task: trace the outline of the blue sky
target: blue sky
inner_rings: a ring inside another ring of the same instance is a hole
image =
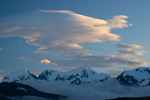
[[[1,0],[0,3],[0,24],[0,77],[12,71],[19,70],[17,69],[27,68],[36,73],[46,69],[53,69],[65,71],[70,69],[84,65],[90,65],[99,72],[105,72],[111,75],[116,75],[123,70],[130,69],[141,66],[149,66],[150,54],[149,40],[150,34],[149,25],[150,27],[150,12],[149,14],[150,5],[149,7],[150,1],[148,0],[82,0],[18,0]]]

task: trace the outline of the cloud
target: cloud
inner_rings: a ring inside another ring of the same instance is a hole
[[[3,51],[2,47],[1,49],[0,47],[0,51]]]
[[[130,49],[124,49],[126,50],[121,50],[120,49],[119,54],[132,54],[142,56],[145,54],[145,51],[133,51]]]
[[[120,43],[122,44],[117,44],[118,48],[124,49],[119,51],[119,55],[122,55],[126,57],[130,57],[130,55],[136,55],[143,56],[146,52],[142,50],[136,50],[138,49],[142,49],[143,47],[139,45],[134,44],[130,44]]]
[[[19,57],[19,59],[29,61],[36,62],[44,64],[48,64],[55,65],[56,67],[57,64],[50,61],[52,60],[39,58],[27,57]]]
[[[86,43],[95,43],[107,41],[119,41],[119,35],[109,32],[114,28],[122,28],[127,27],[129,26],[126,20],[128,17],[124,15],[122,15],[114,16],[114,18],[109,20],[104,20],[86,16],[81,14],[78,14],[72,11],[66,10],[41,10],[39,11],[25,14],[16,16],[17,17],[9,18],[9,19],[7,23],[3,23],[3,27],[0,29],[5,31],[1,32],[0,33],[0,38],[17,37],[23,38],[26,39],[26,42],[38,47],[38,49],[34,52],[42,53],[46,53],[63,54],[71,56],[77,56],[81,55],[85,56],[93,55],[87,50],[79,44]],[[10,24],[15,27],[10,28],[6,27],[8,26],[7,24]],[[18,21],[13,21],[16,20]]]
[[[118,57],[113,55],[111,56],[87,56],[77,57],[67,60],[61,60],[51,59],[51,61],[58,64],[58,66],[73,67],[77,67],[81,66],[88,65],[100,68],[102,67],[106,68],[107,67],[113,67],[128,66],[133,67],[146,66],[147,64],[148,63],[137,59],[132,59],[128,58]]]
[[[9,28],[5,30],[3,31],[5,32],[11,32],[16,31],[24,28],[22,27],[11,27],[13,28]]]
[[[40,59],[28,57],[19,57],[19,59],[24,60],[31,61],[35,61],[39,62],[40,60]]]
[[[118,44],[116,45],[120,48],[129,48],[142,49],[143,47],[139,45],[134,44],[130,44],[120,43],[122,44]]]
[[[47,60],[40,59],[36,59],[24,57],[20,58],[20,59],[33,61],[37,62],[48,63],[55,65],[62,66],[75,66],[90,65],[98,67],[107,67],[124,65],[129,66],[144,66],[148,63],[138,60],[139,59],[133,59],[114,56],[96,56],[92,55],[90,51],[86,50],[81,44],[86,43],[98,43],[106,41],[119,41],[120,36],[111,32],[112,29],[116,28],[120,29],[121,28],[129,27],[130,25],[126,19],[129,17],[124,15],[119,15],[115,16],[111,19],[105,20],[91,17],[76,13],[72,11],[66,10],[40,10],[40,11],[28,13],[10,18],[9,19],[6,23],[1,23],[2,27],[0,27],[0,30],[4,30],[0,33],[0,38],[18,37],[23,38],[25,39],[27,43],[31,44],[38,47],[38,49],[34,52],[39,53],[47,53],[61,55],[69,56],[72,57],[68,60],[60,60],[48,58]],[[140,49],[143,47],[138,45],[132,44],[118,44],[118,47],[124,49],[119,51],[120,53],[125,54],[143,55],[144,51],[136,51],[133,49]],[[12,27],[7,28],[10,23]],[[18,21],[13,21],[16,20]],[[49,60],[50,62],[47,61]]]
[[[126,66],[133,67],[137,67],[146,66],[147,64],[148,63],[137,59],[132,59],[123,57],[119,57],[112,55],[108,56],[79,56],[73,57],[69,59],[55,59],[51,58],[47,59],[40,59],[28,57],[20,57],[19,59],[31,61],[34,61],[39,62],[45,64],[49,64],[61,67],[63,68],[57,68],[59,69],[55,68],[58,70],[62,70],[61,69],[65,70],[72,69],[72,67],[78,67],[88,65],[99,68],[114,67]]]
[[[52,62],[50,60],[46,59],[42,59],[40,62],[40,63],[45,64],[50,64]]]
[[[130,25],[126,24],[128,23],[125,19],[129,18],[127,17],[129,16],[121,15],[117,15],[119,16],[114,16],[113,19],[108,20],[109,23],[110,21],[109,25],[110,23],[111,28],[122,28],[130,26],[132,26],[132,24],[128,24]]]

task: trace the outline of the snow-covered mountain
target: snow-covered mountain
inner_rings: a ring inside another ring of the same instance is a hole
[[[42,80],[48,80],[63,81],[68,82],[74,84],[78,84],[76,85],[83,83],[98,82],[100,82],[110,79],[110,76],[107,75],[103,73],[97,73],[96,71],[92,70],[93,69],[89,66],[82,66],[84,67],[80,67],[66,72],[60,72],[52,70],[47,70],[41,73],[38,78]]]
[[[78,85],[84,83],[94,83],[103,82],[103,81],[111,79],[111,77],[106,74],[102,73],[98,73],[91,68],[90,66],[82,66],[84,67],[79,67],[69,71],[63,72],[51,70],[47,70],[43,71],[37,78],[35,75],[31,74],[29,70],[26,69],[15,72],[12,73],[5,76],[4,77],[2,80],[2,82],[21,82],[27,80],[40,80],[53,81],[66,82],[64,83],[74,84]],[[140,67],[132,70],[126,71],[125,71],[118,76],[117,79],[120,83],[120,84],[124,85],[139,86],[146,86],[150,85],[150,67]]]
[[[142,86],[146,86],[150,85],[150,67],[140,67],[132,70],[126,71],[125,71],[120,75],[116,78],[120,81],[121,84],[127,85]]]
[[[4,77],[2,80],[2,82],[19,82],[30,79],[37,79],[37,77],[35,75],[31,74],[29,70],[27,69],[21,69],[23,70],[18,70],[20,71],[13,72],[5,76]]]
[[[32,79],[32,80],[36,79],[41,80],[45,80],[49,81],[51,80],[56,81],[60,81],[65,82],[71,84],[76,84],[78,85],[82,83],[98,82],[102,82],[106,80],[110,79],[110,76],[106,75],[108,74],[100,73],[95,72],[97,71],[91,70],[93,69],[89,66],[85,66],[81,67],[65,72],[56,71],[52,70],[47,70],[43,72],[37,77],[29,72],[29,70],[23,70],[11,73],[11,74],[4,76],[3,80],[1,81],[4,82],[18,82],[16,81],[20,82],[26,80]]]

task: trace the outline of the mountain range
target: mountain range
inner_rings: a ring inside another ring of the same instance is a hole
[[[72,70],[64,72],[52,70],[46,70],[42,72],[37,76],[33,74],[27,69],[20,70],[9,74],[5,76],[2,80],[0,84],[0,98],[6,99],[7,100],[11,97],[13,97],[9,95],[12,93],[14,94],[12,95],[18,98],[18,96],[21,97],[16,93],[22,93],[21,96],[31,96],[28,98],[32,97],[32,100],[37,100],[40,98],[47,98],[47,97],[53,100],[53,96],[51,95],[54,95],[59,98],[60,97],[64,99],[67,98],[66,93],[68,94],[69,92],[71,93],[75,90],[70,90],[75,88],[78,89],[78,88],[82,90],[82,87],[87,88],[85,87],[99,88],[99,84],[101,86],[103,86],[100,88],[103,92],[103,87],[106,88],[110,91],[109,89],[110,89],[114,86],[115,89],[115,85],[118,89],[122,86],[128,87],[149,87],[150,85],[150,67],[142,67],[136,68],[132,70],[123,71],[121,74],[116,77],[112,77],[106,74],[102,73],[98,73],[95,71],[89,66],[83,66]],[[49,91],[47,95],[47,89],[51,89],[51,93]],[[67,92],[63,92],[63,89],[66,89]],[[118,83],[121,85],[119,87],[115,84],[118,84]],[[37,98],[37,99],[33,98],[33,96]],[[21,100],[19,99],[13,99],[16,100]],[[112,83],[110,83],[114,81],[116,82]],[[12,92],[13,90],[16,94]],[[30,90],[29,94],[27,91],[29,91]],[[54,87],[52,86],[50,85],[54,85]],[[56,89],[58,89],[57,93]],[[112,90],[115,91],[112,88],[111,92]],[[51,86],[50,87],[50,88],[47,87]],[[42,91],[42,92],[39,91],[43,90]],[[24,92],[19,92],[22,91]],[[23,100],[25,99],[20,99]],[[44,100],[46,99],[41,99]],[[89,99],[92,100],[94,99]]]
[[[92,68],[88,66],[82,66],[84,67],[80,67],[66,72],[62,72],[53,70],[46,70],[42,72],[41,73],[37,78],[33,73],[32,75],[28,69],[27,71],[27,69],[11,73],[3,77],[2,82],[20,82],[26,80],[45,80],[49,81],[51,80],[58,81],[62,81],[67,83],[74,84],[78,85],[83,83],[98,82],[102,82],[106,80],[109,80],[111,77],[109,75],[102,73],[97,73],[96,71],[92,70]]]
[[[69,71],[63,72],[52,70],[46,70],[40,73],[38,77],[33,74],[28,70],[26,69],[11,73],[3,77],[2,82],[20,82],[26,80],[45,80],[49,81],[51,80],[56,81],[60,81],[65,82],[71,84],[75,84],[77,85],[85,83],[93,83],[102,82],[107,80],[114,79],[118,80],[122,85],[139,86],[149,86],[150,84],[150,67],[140,67],[132,70],[124,71],[119,75],[115,78],[113,78],[106,74],[102,73],[98,73],[95,71],[89,66],[83,66]]]

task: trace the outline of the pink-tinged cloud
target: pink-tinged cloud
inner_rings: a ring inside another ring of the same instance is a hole
[[[145,51],[141,50],[143,51],[136,51],[128,49],[124,49],[126,50],[121,50],[120,49],[119,54],[132,54],[142,56],[145,54]]]
[[[102,68],[111,67],[116,67],[125,66],[134,67],[147,66],[147,62],[142,61],[137,59],[133,59],[121,57],[119,57],[112,55],[114,56],[87,56],[77,57],[73,59],[65,60],[61,60],[51,59],[51,61],[58,64],[58,66],[73,67],[77,67],[81,66],[88,65],[96,67],[104,67]]]
[[[143,47],[139,45],[134,44],[130,44],[120,43],[122,44],[118,44],[116,45],[120,48],[129,48],[142,49]]]
[[[20,57],[25,59],[21,59],[23,60],[34,61],[39,62],[39,61],[44,64],[49,64],[57,66],[59,66],[59,67],[55,69],[60,70],[65,70],[72,69],[72,67],[78,67],[86,65],[88,65],[100,68],[112,67],[116,67],[125,66],[134,67],[147,66],[148,63],[137,59],[133,59],[121,57],[117,57],[117,56],[112,55],[110,56],[78,56],[74,57],[71,59],[59,59],[59,60],[57,59],[53,59],[53,58],[37,60],[37,58],[25,57]]]
[[[130,44],[120,43],[122,44],[117,44],[118,48],[124,49],[119,51],[119,55],[122,55],[126,57],[130,57],[130,55],[134,55],[143,56],[146,52],[143,50],[136,50],[138,49],[142,49],[143,47],[139,45],[134,44]]]
[[[13,28],[9,28],[5,30],[3,31],[5,32],[13,32],[24,28],[22,27],[11,27]]]
[[[42,59],[40,62],[40,63],[45,64],[50,64],[52,62],[50,60],[46,59]]]
[[[127,27],[129,26],[126,20],[128,17],[124,15],[122,15],[114,16],[113,19],[105,20],[91,17],[80,14],[78,14],[72,11],[64,10],[41,10],[39,11],[30,13],[26,13],[26,15],[19,15],[13,18],[10,18],[8,23],[12,25],[14,25],[14,27],[8,29],[7,25],[3,23],[0,24],[4,24],[2,28],[0,29],[5,31],[1,32],[0,31],[0,36],[1,38],[14,37],[20,37],[26,39],[26,42],[36,46],[39,47],[36,51],[36,52],[43,53],[48,53],[63,54],[71,56],[77,56],[81,55],[86,56],[92,55],[90,52],[80,45],[80,44],[85,43],[95,43],[107,41],[119,41],[119,35],[112,33],[111,34],[111,29],[116,28],[122,28]],[[18,21],[14,22],[15,18]],[[17,27],[20,26],[22,27]]]
[[[44,64],[48,64],[57,65],[56,63],[52,63],[49,59],[35,58],[29,57],[19,57],[19,59],[29,61],[36,62]]]

